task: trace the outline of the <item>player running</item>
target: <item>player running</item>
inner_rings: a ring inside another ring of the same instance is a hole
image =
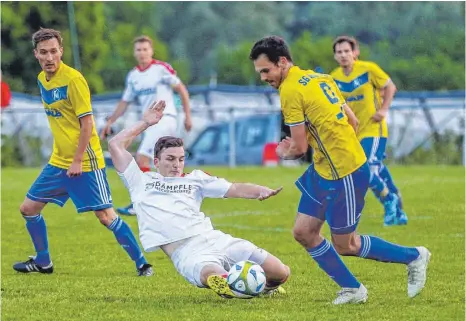
[[[385,152],[388,134],[386,119],[387,113],[397,88],[388,75],[376,63],[356,60],[359,53],[359,46],[352,37],[342,36],[336,39],[333,44],[333,49],[336,61],[341,65],[331,73],[331,74],[349,106],[359,120],[359,128],[357,134],[369,163],[371,173],[370,188],[385,207],[384,223],[386,226],[407,224],[408,218],[401,205],[401,197],[398,189],[395,185],[388,169],[383,163],[386,156]],[[384,93],[383,103],[380,94],[382,89]]]
[[[153,274],[152,266],[147,263],[129,226],[114,213],[110,191],[107,181],[104,160],[98,135],[95,128],[88,85],[81,73],[61,62],[63,52],[61,32],[51,29],[41,29],[32,35],[34,53],[43,70],[37,77],[42,100],[54,138],[54,147],[50,160],[32,186],[20,207],[20,211],[26,221],[26,226],[36,250],[36,255],[25,262],[17,263],[12,267],[17,271],[27,273],[31,272],[52,273],[54,268],[49,251],[46,224],[41,212],[48,203],[54,203],[62,207],[70,197],[79,213],[93,211],[103,225],[113,232],[118,242],[136,264],[138,276],[149,276]]]
[[[128,73],[124,93],[113,114],[109,117],[105,126],[101,132],[102,139],[111,133],[111,126],[126,110],[130,103],[137,103],[144,110],[148,108],[153,101],[158,100],[164,100],[166,103],[165,113],[158,126],[152,127],[144,133],[143,138],[136,155],[136,160],[138,165],[143,172],[149,171],[151,166],[154,146],[158,139],[163,136],[176,136],[177,130],[177,110],[175,106],[174,91],[179,94],[185,115],[184,128],[189,132],[192,126],[189,94],[185,86],[177,76],[175,71],[168,63],[153,59],[153,53],[152,40],[146,36],[140,36],[134,40],[134,55],[137,61],[138,65]],[[116,209],[120,214],[129,215],[136,215],[131,203],[129,206]]]
[[[341,288],[333,304],[340,304],[366,302],[368,295],[367,290],[346,267],[338,254],[346,256],[353,256],[380,261],[406,264],[408,269],[408,297],[414,297],[422,290],[426,281],[426,274],[430,253],[425,247],[403,247],[370,235],[357,235],[356,230],[364,204],[364,198],[369,186],[370,172],[366,157],[355,133],[356,125],[354,115],[346,104],[336,84],[330,76],[317,73],[294,66],[288,47],[282,38],[272,36],[256,41],[249,56],[262,80],[268,83],[279,91],[281,106],[285,121],[291,128],[291,138],[283,139],[277,148],[277,154],[283,158],[299,157],[306,152],[309,144],[314,149],[313,162],[296,183],[302,194],[293,231],[295,239],[301,244],[318,264]],[[320,233],[325,220],[330,225],[333,246]]]
[[[183,174],[185,155],[182,139],[170,136],[160,137],[154,148],[154,164],[157,172],[143,173],[127,149],[133,140],[147,129],[161,121],[165,102],[159,101],[146,110],[141,121],[122,131],[110,140],[109,147],[113,163],[130,194],[138,220],[140,239],[145,251],[150,252],[161,248],[172,261],[178,272],[190,283],[201,288],[209,287],[222,297],[230,298],[234,296],[226,280],[227,272],[234,263],[245,260],[250,260],[262,266],[266,274],[267,282],[264,295],[273,295],[286,292],[279,286],[286,281],[291,270],[277,258],[248,241],[236,238],[214,229],[209,218],[199,211],[204,198],[240,198],[264,200],[279,193],[281,188],[275,190],[255,184],[231,183],[223,179],[209,175],[199,170],[195,170],[188,174]]]

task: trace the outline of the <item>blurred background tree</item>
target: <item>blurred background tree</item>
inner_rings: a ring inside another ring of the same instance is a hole
[[[173,65],[184,82],[188,84],[207,84],[212,74],[216,74],[220,83],[247,85],[261,84],[248,57],[250,48],[255,40],[267,35],[276,34],[284,37],[290,45],[295,62],[304,68],[322,67],[326,73],[336,67],[331,46],[333,38],[342,34],[355,36],[361,43],[361,59],[374,60],[391,75],[401,90],[431,90],[464,89],[464,47],[465,41],[464,2],[214,2],[73,2],[82,70],[88,80],[93,93],[99,93],[122,90],[126,74],[134,65],[132,41],[137,35],[145,34],[155,39],[155,58],[167,61]],[[65,50],[64,61],[73,66],[67,2],[1,2],[2,70],[13,91],[37,94],[36,77],[40,69],[32,53],[31,34],[41,27],[51,27],[62,31]]]

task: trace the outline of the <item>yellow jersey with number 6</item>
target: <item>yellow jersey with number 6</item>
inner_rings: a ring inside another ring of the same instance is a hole
[[[348,119],[342,107],[345,101],[332,77],[328,75],[316,73],[311,70],[303,70],[296,66],[293,66],[279,88],[280,101],[285,123],[289,126],[305,124],[307,131],[307,139],[314,152],[313,157],[314,167],[318,174],[324,178],[330,180],[340,179],[352,173],[366,162],[366,157],[352,126],[348,123]]]

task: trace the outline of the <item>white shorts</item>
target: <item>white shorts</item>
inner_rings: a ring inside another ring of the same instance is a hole
[[[182,245],[172,254],[171,259],[176,269],[188,282],[199,287],[205,287],[201,282],[200,278],[202,269],[207,265],[213,264],[219,265],[229,272],[232,265],[240,261],[251,259],[251,256],[255,253],[254,261],[261,265],[266,259],[268,252],[259,248],[252,243],[243,239],[235,238],[218,230],[213,230],[200,235],[195,236],[189,239],[186,243]]]
[[[173,115],[164,115],[159,122],[155,125],[148,128],[145,132],[138,150],[137,153],[148,157],[153,158],[154,156],[154,147],[156,143],[161,137],[166,136],[177,136],[177,117]]]

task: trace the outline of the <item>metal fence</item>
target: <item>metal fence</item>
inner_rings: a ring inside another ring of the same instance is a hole
[[[464,138],[465,96],[465,91],[451,91],[449,92],[398,92],[390,109],[388,121],[390,135],[388,145],[392,152],[391,157],[396,160],[408,155],[418,148],[427,148],[440,136],[448,132]],[[184,138],[188,147],[206,127],[216,122],[228,122],[232,125],[237,117],[261,113],[278,113],[280,110],[278,94],[272,88],[231,86],[194,86],[190,87],[194,129],[188,134],[182,129],[183,115],[180,111],[179,124],[179,136]],[[47,161],[52,151],[52,138],[46,117],[39,97],[14,92],[11,106],[2,112],[2,150],[6,142],[15,141],[24,166],[38,166]],[[93,95],[93,105],[96,125],[99,130],[105,123],[105,117],[112,112],[120,98],[120,94]],[[137,105],[130,107],[127,113],[115,123],[115,130],[119,130],[139,119],[142,111]],[[235,126],[231,125],[229,138],[231,147],[229,165],[234,167],[236,157],[234,148],[236,139]],[[457,152],[464,151],[464,140],[463,145]]]

